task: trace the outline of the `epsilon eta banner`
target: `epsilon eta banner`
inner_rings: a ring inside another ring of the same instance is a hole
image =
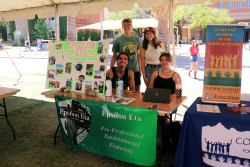
[[[122,105],[110,102],[85,100],[83,99],[73,99],[65,97],[57,96],[55,98],[60,128],[63,140],[65,144],[91,152],[107,156],[112,158],[131,163],[146,166],[150,166],[155,164],[156,156],[156,139],[157,111],[148,109]]]
[[[240,103],[241,93],[241,87],[242,65],[242,54],[243,42],[244,26],[234,25],[208,25],[206,31],[206,47],[205,58],[204,81],[202,101],[214,102],[233,103]]]

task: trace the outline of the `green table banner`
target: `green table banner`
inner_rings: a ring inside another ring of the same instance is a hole
[[[139,165],[148,166],[154,165],[156,160],[156,140],[157,118],[157,111],[148,109],[123,105],[110,102],[79,99],[72,99],[67,97],[57,96],[55,98],[60,128],[63,140],[65,144],[91,152],[106,156],[123,161]]]

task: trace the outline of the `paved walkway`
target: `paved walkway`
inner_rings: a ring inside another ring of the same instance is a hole
[[[200,52],[201,56],[199,59],[199,65],[197,75],[198,79],[193,79],[188,76],[188,69],[190,68],[189,59],[189,49],[190,45],[182,45],[182,47],[177,47],[176,50],[177,72],[181,75],[183,82],[183,95],[189,98],[184,102],[184,106],[190,106],[194,100],[198,97],[202,95],[203,87],[204,67],[205,45],[200,45]],[[25,74],[29,73],[38,74],[46,74],[47,69],[47,65],[48,51],[36,51],[36,47],[32,47],[32,51],[25,52],[24,48],[20,48],[21,54],[19,52],[19,48],[18,47],[10,49],[7,49],[7,51],[14,61],[20,72]],[[242,93],[250,93],[250,82],[248,78],[250,71],[250,52],[244,49],[243,50],[243,55],[242,86]],[[4,51],[0,51],[0,83],[1,81],[1,75],[7,71],[16,72],[11,62],[8,57]],[[178,113],[185,114],[186,108],[182,106],[178,108]],[[145,91],[145,85],[143,79],[141,79],[142,83],[141,87],[141,91]],[[112,45],[110,45],[110,55],[112,55],[111,48],[112,50]],[[182,117],[177,117],[178,121],[182,119]],[[6,85],[2,81],[2,86]],[[43,86],[40,90],[44,90]],[[111,57],[109,55],[109,60]]]

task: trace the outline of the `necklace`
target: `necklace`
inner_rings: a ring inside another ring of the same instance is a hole
[[[162,73],[165,74],[167,74],[171,72],[171,68],[169,71],[165,72],[164,72],[162,68]]]

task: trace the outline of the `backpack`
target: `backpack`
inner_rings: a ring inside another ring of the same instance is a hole
[[[170,126],[169,132],[168,135],[169,139],[170,137],[171,145],[170,150],[174,153],[176,152],[177,148],[180,135],[181,132],[182,122],[178,121],[174,122],[173,121],[171,125]]]
[[[27,47],[29,44],[29,42],[27,40],[26,43]]]

